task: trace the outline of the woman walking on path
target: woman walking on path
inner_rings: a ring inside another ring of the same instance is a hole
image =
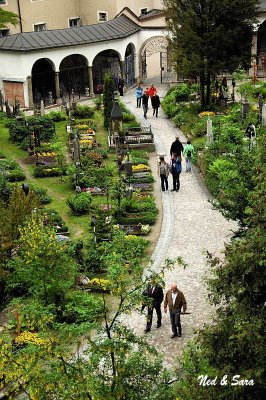
[[[143,93],[143,88],[139,85],[141,84],[139,84],[136,89],[136,93],[135,91],[136,95],[137,103],[137,108],[141,108],[141,100]]]
[[[163,156],[162,156],[158,159],[160,160],[158,166],[158,173],[160,177],[161,181],[161,187],[162,191],[168,190],[168,184],[169,168],[169,164],[165,161]]]
[[[189,139],[187,142],[187,144],[183,152],[183,156],[185,157],[186,163],[186,172],[191,172],[191,159],[193,155],[194,151],[194,148],[191,143]]]

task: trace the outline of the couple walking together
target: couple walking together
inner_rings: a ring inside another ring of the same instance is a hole
[[[162,191],[168,190],[168,181],[169,171],[172,175],[173,181],[173,187],[172,191],[178,191],[180,188],[180,180],[179,178],[182,171],[182,162],[181,164],[182,158],[181,154],[182,152],[186,160],[186,172],[191,172],[191,160],[194,150],[194,149],[189,140],[188,140],[184,150],[183,144],[180,141],[178,136],[176,139],[172,144],[170,150],[170,154],[171,158],[170,165],[166,162],[163,156],[159,157],[158,171],[161,181],[161,187]]]
[[[187,307],[185,298],[183,292],[177,289],[177,285],[174,283],[171,284],[170,289],[166,292],[165,299],[163,294],[163,290],[161,285],[157,283],[152,279],[148,285],[147,290],[143,293],[144,297],[148,300],[147,303],[148,310],[147,315],[147,322],[145,332],[146,333],[150,332],[152,324],[153,314],[153,310],[155,309],[157,316],[157,328],[161,328],[162,322],[161,304],[164,298],[164,312],[166,313],[168,306],[170,318],[172,330],[171,338],[177,337],[177,336],[181,337],[182,333],[181,321],[180,317],[181,313],[181,309],[183,308],[183,313],[185,313]],[[144,309],[145,303],[142,309]]]

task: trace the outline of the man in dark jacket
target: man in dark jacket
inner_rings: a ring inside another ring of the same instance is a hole
[[[148,103],[149,95],[147,90],[146,89],[142,96],[142,105],[144,114],[144,118],[147,119]]]
[[[184,149],[182,144],[179,140],[179,137],[177,136],[175,141],[172,144],[170,150],[170,155],[176,154],[177,156],[181,156],[181,151],[182,153]]]
[[[150,332],[152,324],[153,314],[153,309],[155,309],[157,316],[157,328],[160,328],[161,326],[162,315],[161,310],[161,304],[163,300],[163,290],[161,285],[157,283],[156,284],[154,280],[151,280],[146,290],[143,294],[147,300],[147,305],[148,309],[147,320],[146,328],[144,332],[146,333]],[[144,304],[143,309],[145,306]]]

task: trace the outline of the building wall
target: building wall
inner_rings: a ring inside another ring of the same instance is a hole
[[[108,21],[112,19],[125,7],[130,8],[138,17],[140,14],[140,10],[146,8],[149,10],[162,8],[162,0],[6,0],[8,4],[0,6],[0,7],[6,10],[19,14],[18,3],[20,4],[20,9],[22,20],[22,26],[23,32],[27,32],[34,31],[34,23],[46,23],[48,30],[55,29],[63,29],[69,27],[69,18],[81,17],[81,25],[87,25],[99,23],[99,12],[107,12]],[[12,34],[20,32],[20,26],[19,23],[16,27],[10,26],[10,30]]]

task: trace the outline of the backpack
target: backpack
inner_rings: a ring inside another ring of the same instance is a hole
[[[176,172],[179,173],[181,173],[182,169],[182,166],[181,161],[175,161],[171,164],[170,171],[172,174]]]
[[[160,163],[160,175],[166,175],[166,164],[164,163]]]
[[[189,159],[192,155],[192,153],[190,149],[187,151],[187,156]]]

